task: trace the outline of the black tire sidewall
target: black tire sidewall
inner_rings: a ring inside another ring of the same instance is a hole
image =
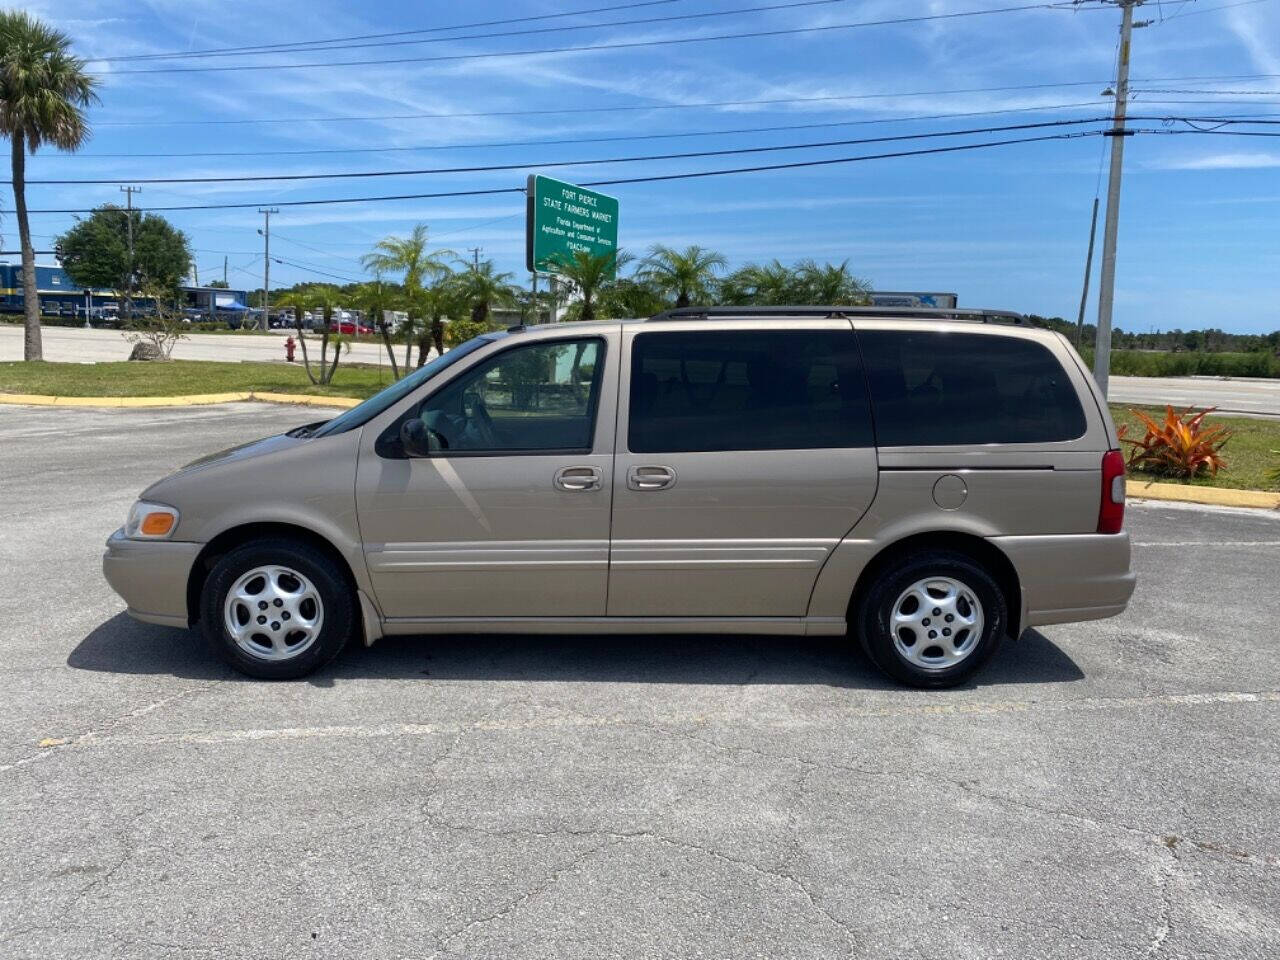
[[[258,679],[296,679],[310,674],[334,658],[350,639],[356,622],[354,593],[337,564],[324,553],[305,543],[277,539],[256,541],[235,548],[218,560],[206,579],[201,598],[201,624],[203,633],[221,659],[240,672]],[[223,619],[223,606],[227,592],[239,576],[254,567],[272,564],[287,566],[306,576],[319,592],[324,611],[324,621],[318,639],[298,656],[284,661],[272,661],[256,657],[241,649],[226,629]]]
[[[885,674],[902,683],[916,687],[937,688],[954,686],[965,681],[992,657],[1003,640],[1008,624],[1007,603],[1000,586],[980,563],[963,554],[940,551],[932,551],[902,558],[882,571],[863,598],[856,617],[860,640],[867,655]],[[904,590],[916,582],[932,576],[946,576],[961,582],[974,592],[983,608],[984,630],[975,649],[959,664],[940,670],[924,670],[905,660],[897,651],[889,625],[893,605]]]

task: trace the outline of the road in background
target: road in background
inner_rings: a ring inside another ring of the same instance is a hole
[[[285,341],[292,331],[274,330],[266,334],[208,334],[192,333],[176,344],[173,354],[174,359],[221,361],[285,361]],[[42,330],[43,354],[46,360],[56,362],[95,362],[127,360],[131,349],[119,330],[45,326]],[[0,323],[0,361],[23,360],[22,326]],[[344,361],[387,364],[386,350],[380,342],[351,343],[350,353],[344,353]],[[402,359],[404,348],[401,344],[397,357],[398,362]]]
[[[1222,380],[1211,378],[1152,378],[1112,376],[1110,382],[1112,402],[1140,405],[1216,406],[1225,412],[1280,417],[1280,381],[1250,380]],[[290,331],[273,331],[271,335],[193,334],[176,344],[174,358],[197,360],[246,361],[251,360],[284,361],[284,340]],[[119,331],[53,327],[43,329],[45,359],[67,363],[127,360],[129,349]],[[0,361],[22,360],[22,327],[0,324]],[[378,342],[352,343],[350,354],[344,354],[344,362],[386,364],[385,348]],[[398,362],[403,355],[403,345],[397,349]]]
[[[971,687],[928,693],[891,687],[841,638],[699,637],[399,637],[352,649],[307,683],[251,683],[221,667],[196,634],[132,622],[100,576],[101,544],[145,484],[199,454],[287,428],[313,413],[241,403],[217,408],[111,411],[0,407],[3,576],[0,588],[0,955],[7,957],[422,957],[561,958],[997,956],[1060,959],[1168,956],[1275,958],[1280,951],[1280,667],[1272,625],[1280,621],[1280,518],[1267,513],[1130,505],[1139,587],[1127,615],[1100,623],[1047,627],[1007,646]]]
[[[1178,408],[1214,406],[1224,413],[1272,417],[1280,417],[1280,380],[1250,379],[1225,379],[1208,377],[1156,378],[1111,376],[1110,381],[1110,402],[1139,405],[1156,405],[1171,404]]]

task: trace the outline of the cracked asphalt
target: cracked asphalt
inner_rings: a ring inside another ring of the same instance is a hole
[[[7,958],[623,958],[1273,958],[1280,954],[1280,585],[1280,516],[1134,503],[1128,513],[1140,583],[1129,613],[1112,621],[1045,628],[1007,646],[973,686],[943,693],[891,688],[842,640],[753,637],[401,637],[347,652],[309,683],[246,682],[219,666],[195,634],[133,623],[99,574],[101,544],[145,483],[202,453],[315,418],[305,411],[241,404],[233,407],[113,411],[0,408],[0,705],[0,956]]]

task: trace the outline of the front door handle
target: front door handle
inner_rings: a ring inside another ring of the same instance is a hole
[[[573,466],[562,468],[555,473],[554,484],[557,489],[570,492],[599,490],[601,485],[601,474],[597,468],[590,466]]]
[[[666,466],[650,465],[632,467],[628,472],[628,488],[637,491],[655,491],[669,488],[676,483],[676,472],[671,468]]]

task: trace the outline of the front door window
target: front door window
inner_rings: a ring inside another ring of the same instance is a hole
[[[591,450],[603,363],[603,342],[598,337],[533,343],[505,351],[482,363],[426,400],[418,413],[427,428],[432,450],[442,455]]]

